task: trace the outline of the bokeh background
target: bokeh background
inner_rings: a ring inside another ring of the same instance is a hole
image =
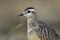
[[[60,33],[60,0],[0,0],[0,40],[27,40],[26,29],[26,18],[24,17],[19,17],[18,15],[23,12],[25,8],[29,7],[33,6],[32,7],[36,8],[37,13],[38,17],[38,19],[44,22],[48,25],[54,28],[54,30],[56,30],[59,35]]]

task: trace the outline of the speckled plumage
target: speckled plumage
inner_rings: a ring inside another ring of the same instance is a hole
[[[47,27],[47,24],[41,21],[38,21],[36,13],[34,8],[33,7],[29,7],[26,9],[25,10],[23,14],[23,16],[27,17],[27,34],[28,40],[59,40],[60,39],[60,35],[57,34],[54,29],[49,27],[48,25]],[[28,11],[29,11],[29,12],[28,13]]]

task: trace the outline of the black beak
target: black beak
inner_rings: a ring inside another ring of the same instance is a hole
[[[25,14],[21,14],[18,16],[23,16]]]

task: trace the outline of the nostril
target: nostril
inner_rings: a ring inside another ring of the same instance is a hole
[[[25,14],[27,14],[26,12]]]

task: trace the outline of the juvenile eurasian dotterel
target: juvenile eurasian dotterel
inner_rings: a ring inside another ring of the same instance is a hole
[[[59,40],[60,39],[60,36],[55,32],[56,31],[46,25],[44,22],[41,21],[38,21],[38,19],[37,19],[37,13],[36,13],[36,9],[34,7],[29,7],[25,9],[24,12],[18,16],[25,16],[27,18],[27,37],[28,37],[28,40]],[[32,37],[31,35],[33,35]],[[35,37],[34,39],[33,37]],[[37,39],[36,39],[37,38]]]

